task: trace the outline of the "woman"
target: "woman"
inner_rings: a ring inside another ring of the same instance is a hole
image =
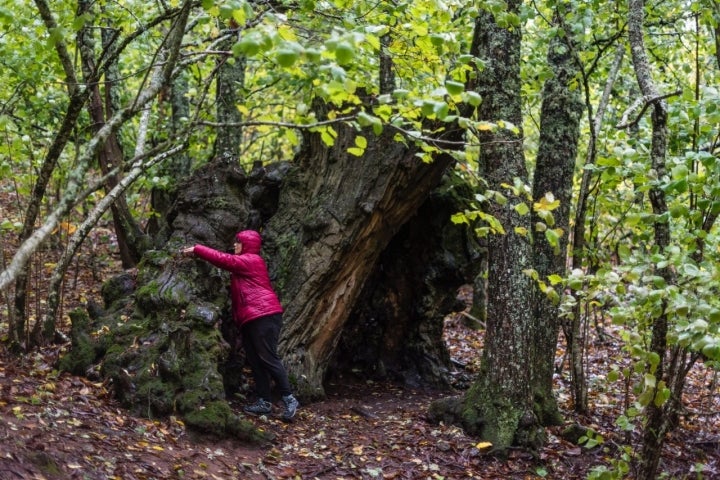
[[[295,416],[299,403],[292,394],[286,371],[277,352],[277,345],[282,324],[283,309],[270,281],[266,264],[260,255],[262,240],[260,234],[253,230],[245,230],[236,234],[234,246],[234,254],[229,254],[201,245],[197,245],[183,249],[185,255],[194,255],[218,267],[231,273],[231,298],[233,319],[240,329],[244,349],[254,377],[258,398],[257,402],[244,408],[244,412],[256,415],[268,414],[272,411],[271,394],[271,379],[274,380],[283,400],[285,408],[283,419],[288,422]]]

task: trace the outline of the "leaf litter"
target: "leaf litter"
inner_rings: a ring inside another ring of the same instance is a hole
[[[276,434],[272,444],[260,447],[248,446],[231,439],[214,439],[196,435],[175,417],[152,419],[133,417],[112,398],[104,384],[58,372],[53,367],[67,345],[48,347],[20,358],[9,355],[4,341],[0,345],[0,480],[19,479],[147,480],[156,479],[490,479],[517,480],[551,478],[584,479],[594,466],[608,465],[626,443],[637,451],[638,431],[625,431],[615,423],[621,414],[626,394],[620,382],[605,381],[611,363],[621,363],[625,356],[612,336],[588,344],[588,366],[590,414],[584,417],[572,413],[569,377],[566,370],[556,376],[556,393],[565,418],[565,426],[548,428],[548,444],[537,454],[512,449],[505,460],[483,454],[490,445],[452,425],[430,425],[424,416],[431,401],[447,396],[461,394],[477,373],[484,334],[466,327],[461,313],[450,315],[445,322],[445,340],[456,369],[452,372],[457,390],[453,392],[417,389],[391,383],[354,380],[328,385],[325,400],[301,406],[294,423],[284,423],[276,416],[253,418],[259,427]],[[661,469],[671,478],[720,478],[720,384],[717,373],[698,363],[689,375],[680,427],[670,435],[663,450]],[[82,251],[70,274],[74,288],[65,288],[64,311],[68,311],[97,296],[103,272],[109,274],[117,266],[89,257],[103,248],[102,241]],[[576,422],[601,434],[604,442],[595,448],[581,447],[562,438],[563,428]],[[7,336],[6,309],[0,309],[0,339]],[[562,362],[565,346],[559,345],[556,361]],[[113,248],[111,236],[105,236],[107,250]],[[230,403],[239,413],[243,406],[234,400]],[[468,299],[467,288],[459,293]]]

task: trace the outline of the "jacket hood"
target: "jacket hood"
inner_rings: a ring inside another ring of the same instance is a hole
[[[243,245],[242,252],[243,253],[259,254],[261,250],[262,243],[262,239],[260,235],[257,231],[251,230],[246,230],[240,232],[235,235],[235,240]]]

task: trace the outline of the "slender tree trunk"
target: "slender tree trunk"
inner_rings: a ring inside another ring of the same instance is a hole
[[[576,297],[577,302],[573,317],[563,325],[570,356],[570,369],[571,373],[574,410],[579,413],[587,413],[588,404],[587,399],[587,383],[585,379],[585,360],[584,356],[585,348],[582,330],[583,323],[582,298]],[[597,136],[609,102],[612,89],[614,85],[625,54],[625,45],[619,45],[595,116],[593,116],[587,75],[583,72],[585,97],[590,127],[590,137],[585,160],[585,166],[595,165],[597,146]],[[575,207],[575,219],[571,245],[573,269],[582,269],[585,257],[586,233],[586,221],[589,197],[596,188],[591,185],[594,175],[592,169],[583,169],[577,203]]]
[[[532,268],[532,250],[530,238],[530,216],[520,214],[516,206],[529,201],[523,190],[528,180],[523,151],[520,127],[522,123],[520,86],[521,32],[519,27],[505,28],[498,25],[490,12],[481,12],[476,21],[471,53],[483,61],[484,69],[478,73],[476,89],[483,99],[478,111],[479,120],[511,122],[517,129],[499,128],[478,133],[481,145],[479,163],[484,166],[489,191],[501,193],[508,201],[487,203],[487,211],[502,225],[504,232],[490,233],[488,240],[488,316],[481,368],[476,380],[459,404],[451,400],[433,403],[429,413],[431,418],[436,420],[459,415],[459,421],[466,431],[490,442],[499,454],[514,444],[537,449],[544,441],[544,433],[534,412],[531,375],[533,371],[531,344],[533,340],[532,285],[527,271]],[[521,1],[509,1],[508,6],[509,13],[518,13]]]
[[[113,215],[114,228],[117,238],[119,250],[123,268],[133,268],[142,257],[141,234],[140,228],[130,212],[125,195],[119,195],[111,208]],[[86,80],[91,91],[89,109],[94,131],[98,131],[114,113],[114,108],[112,104],[113,70],[110,64],[105,73],[106,79],[104,97],[98,81],[91,82]],[[95,41],[93,37],[94,26],[88,25],[78,32],[78,45],[82,60],[83,71],[85,79],[97,78],[94,49]],[[117,137],[117,132],[113,132],[103,146],[98,157],[102,173],[106,174],[124,162],[124,154]],[[82,0],[79,4],[79,10],[82,14],[91,12],[93,3]],[[107,191],[114,188],[119,182],[119,175],[111,175],[108,179]],[[104,36],[103,41],[103,47],[109,47],[111,38]]]
[[[714,35],[715,49],[715,58],[718,68],[720,68],[720,2],[714,1],[712,3],[714,11],[713,16],[715,19]]]
[[[67,110],[60,128],[51,145],[46,155],[40,170],[25,212],[23,226],[20,236],[21,243],[27,240],[32,234],[46,190],[61,153],[70,139],[72,132],[88,98],[89,90],[78,85],[72,62],[65,44],[61,39],[54,43],[64,69],[68,86],[69,100]],[[14,319],[15,324],[10,326],[9,331],[14,350],[18,350],[24,343],[26,327],[26,313],[28,270],[24,266],[18,273],[15,280],[14,312],[9,318]],[[46,0],[36,0],[36,4],[46,26],[50,30],[57,28],[57,24]]]
[[[170,181],[167,186],[154,186],[151,191],[151,201],[152,214],[146,225],[146,232],[154,239],[156,244],[162,244],[169,229],[167,223],[167,214],[171,207],[174,197],[171,192],[176,188],[178,182],[186,178],[191,172],[192,163],[187,151],[182,151],[157,167],[159,175],[167,177]],[[182,135],[189,121],[190,106],[187,96],[188,85],[186,76],[180,73],[168,88],[171,117],[168,132],[169,138],[177,138]]]
[[[537,203],[548,194],[552,194],[554,200],[559,202],[557,209],[552,210],[554,223],[545,225],[549,231],[561,230],[555,245],[543,236],[543,232],[536,231],[533,246],[533,262],[540,281],[546,284],[549,275],[565,276],[569,226],[570,205],[572,200],[572,189],[583,106],[578,85],[580,77],[580,65],[569,29],[564,29],[566,35],[555,35],[549,45],[548,62],[555,75],[544,84],[541,110],[539,147],[534,177],[533,197]],[[544,425],[560,424],[562,420],[553,392],[554,363],[560,324],[557,298],[550,298],[536,287],[534,306],[535,326],[533,364],[536,368],[532,378],[536,412]],[[537,212],[533,210],[532,225],[546,224]],[[561,17],[557,12],[554,21],[560,27]]]
[[[651,165],[659,179],[664,177],[666,170],[665,160],[667,147],[667,105],[660,95],[652,79],[651,67],[646,54],[643,37],[644,15],[644,0],[629,0],[629,11],[628,34],[634,68],[639,86],[646,102],[651,103],[652,136],[650,154]],[[655,480],[665,436],[670,429],[665,405],[650,401],[646,408],[647,422],[643,430],[642,463],[638,478],[642,480]],[[653,398],[656,398],[657,391],[664,382],[667,371],[666,358],[667,351],[668,317],[666,312],[667,300],[662,300],[662,312],[653,322],[650,350],[656,354],[659,361],[655,370],[648,366],[648,373],[653,374],[656,379]],[[670,224],[666,221],[654,221],[654,242],[660,252],[664,253],[670,242]],[[653,186],[649,193],[653,212],[658,219],[668,211],[665,194],[660,186]],[[659,268],[657,272],[669,285],[675,284],[670,266]]]
[[[242,121],[242,116],[237,107],[238,103],[242,102],[242,94],[244,86],[245,68],[246,61],[244,57],[237,58],[234,62],[228,61],[231,57],[221,57],[217,65],[216,96],[216,107],[217,121],[221,124],[237,124]],[[217,130],[217,136],[214,147],[215,156],[228,158],[236,162],[240,153],[240,148],[242,137],[242,128],[235,126],[219,126]],[[230,51],[233,44],[236,40],[236,35],[232,35],[220,46],[222,50]]]
[[[392,57],[388,52],[388,47],[391,42],[392,38],[390,34],[387,34],[381,37],[380,67],[379,84],[381,94],[385,94],[392,93],[396,88],[395,76],[393,73],[393,62]]]

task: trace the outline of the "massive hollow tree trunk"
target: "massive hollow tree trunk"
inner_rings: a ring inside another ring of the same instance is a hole
[[[318,398],[324,395],[323,380],[329,363],[345,324],[366,281],[382,252],[402,226],[416,211],[429,194],[438,184],[451,160],[450,156],[439,156],[433,163],[425,164],[415,156],[416,150],[396,141],[393,132],[387,130],[377,137],[371,132],[362,132],[369,138],[368,148],[360,159],[348,153],[347,148],[353,145],[356,132],[351,126],[339,125],[337,140],[332,148],[324,147],[319,134],[306,134],[303,151],[296,157],[296,165],[285,181],[278,213],[271,220],[266,231],[268,258],[285,306],[285,327],[280,346],[291,377],[300,395],[307,398]]]
[[[280,181],[287,164],[276,164],[271,168],[258,170],[248,175],[224,159],[218,159],[199,170],[178,188],[178,197],[168,220],[173,230],[162,250],[147,251],[134,275],[127,273],[108,281],[103,287],[104,309],[92,309],[92,323],[79,312],[73,314],[72,334],[73,348],[61,361],[61,368],[77,374],[87,374],[89,368],[109,380],[117,398],[136,414],[147,416],[179,414],[191,428],[222,435],[232,435],[248,440],[261,440],[265,436],[232,412],[226,401],[223,367],[231,351],[218,326],[229,322],[228,279],[226,274],[204,262],[178,255],[183,246],[201,243],[226,251],[236,232],[245,227],[248,220],[276,207]],[[108,334],[94,339],[89,333],[105,330]],[[251,197],[248,191],[260,188],[265,194]],[[242,373],[235,371],[227,373],[237,377]]]
[[[449,386],[452,367],[443,339],[444,318],[451,312],[464,310],[467,306],[458,299],[458,290],[462,285],[472,283],[479,266],[480,249],[473,231],[463,224],[453,224],[450,218],[453,214],[467,209],[473,197],[473,191],[453,174],[449,174],[442,184],[422,205],[416,214],[409,219],[383,252],[358,299],[345,328],[330,366],[333,383],[340,383],[346,378],[389,379],[413,386],[430,385],[443,388]]]
[[[134,412],[145,415],[180,414],[190,426],[222,434],[232,434],[253,438],[257,436],[232,414],[225,399],[226,390],[242,374],[227,363],[231,356],[224,344],[235,344],[231,337],[224,338],[214,326],[228,315],[227,275],[205,263],[172,255],[184,245],[198,243],[227,250],[236,232],[244,228],[263,228],[265,255],[286,310],[281,349],[300,396],[307,400],[322,395],[325,373],[349,314],[383,250],[441,180],[452,158],[442,156],[429,165],[416,158],[414,149],[396,141],[390,131],[376,137],[370,132],[364,132],[369,139],[367,152],[360,158],[346,153],[358,132],[350,126],[338,125],[335,147],[328,148],[317,134],[308,134],[304,146],[292,164],[258,165],[247,176],[223,156],[197,172],[178,189],[178,198],[168,218],[168,240],[161,250],[146,252],[134,280],[126,275],[107,285],[104,296],[107,311],[88,323],[75,316],[72,353],[63,360],[63,369],[82,374],[91,365],[98,364],[101,375],[112,380],[117,396]],[[86,331],[98,331],[106,325],[111,333],[97,340],[89,337]],[[112,285],[132,287],[119,290]]]

